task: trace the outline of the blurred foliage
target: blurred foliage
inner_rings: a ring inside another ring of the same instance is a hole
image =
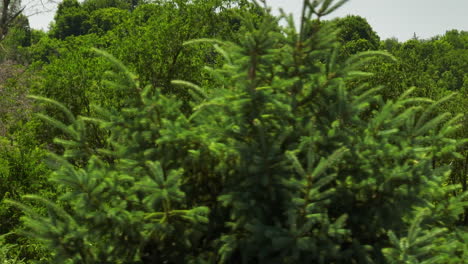
[[[125,261],[140,263],[303,263],[466,263],[468,241],[467,234],[468,146],[464,143],[468,133],[468,31],[451,30],[430,39],[412,39],[401,43],[396,38],[381,40],[365,18],[353,15],[328,21],[322,18],[346,1],[306,1],[304,17],[298,26],[286,17],[274,17],[261,6],[246,0],[65,0],[60,3],[48,32],[31,29],[27,16],[14,18],[0,44],[0,243],[0,263],[96,263]],[[30,100],[28,93],[51,99]],[[34,235],[22,236],[25,224]],[[23,223],[19,220],[25,210],[28,214]],[[51,160],[49,152],[57,153]]]

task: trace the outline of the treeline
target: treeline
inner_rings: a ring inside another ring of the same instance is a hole
[[[31,29],[27,17],[17,16],[1,43],[0,65],[0,263],[427,263],[465,263],[468,258],[468,210],[467,206],[468,160],[468,119],[468,32],[451,30],[444,35],[425,40],[415,38],[402,43],[395,39],[381,40],[364,18],[355,15],[326,21],[326,15],[347,1],[306,1],[304,16],[299,25],[279,23],[289,17],[273,17],[263,5],[243,0],[163,0],[159,1],[119,0],[66,0],[60,3],[48,32]]]

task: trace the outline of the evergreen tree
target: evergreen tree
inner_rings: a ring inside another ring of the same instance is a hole
[[[410,98],[411,89],[395,100],[383,101],[378,94],[380,88],[369,88],[366,84],[350,89],[347,83],[370,75],[361,70],[363,65],[378,57],[392,58],[388,53],[368,51],[351,56],[343,63],[336,61],[340,47],[333,24],[318,25],[320,18],[332,12],[347,1],[305,1],[298,33],[291,17],[286,17],[289,26],[278,28],[278,18],[266,15],[261,22],[251,17],[244,18],[243,36],[237,44],[204,39],[187,42],[186,46],[209,42],[226,59],[223,67],[207,69],[221,86],[211,89],[176,79],[171,83],[191,96],[182,99],[162,94],[158,87],[140,85],[139,78],[112,56],[102,51],[95,51],[112,62],[114,70],[106,74],[106,84],[117,90],[123,90],[132,95],[119,107],[97,108],[98,118],[75,116],[63,105],[50,99],[34,97],[63,111],[69,121],[64,122],[42,115],[43,119],[63,130],[65,137],[54,140],[66,149],[62,155],[52,154],[50,164],[55,170],[52,180],[67,192],[55,203],[33,194],[25,197],[44,203],[50,210],[47,216],[38,215],[27,206],[12,201],[29,215],[25,218],[26,232],[47,244],[53,255],[52,263],[373,263],[448,263],[434,257],[439,251],[463,261],[464,254],[457,249],[467,232],[454,224],[466,205],[465,195],[444,199],[454,186],[441,187],[451,167],[432,168],[432,159],[447,157],[461,158],[456,151],[466,140],[455,141],[449,137],[457,128],[460,117],[450,118],[449,114],[433,115],[433,110],[441,103],[422,98]],[[107,137],[102,149],[88,144],[90,124],[98,125]],[[181,111],[181,105],[191,105],[190,111]],[[423,218],[427,209],[433,214]]]

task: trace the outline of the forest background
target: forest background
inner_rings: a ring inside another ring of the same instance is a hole
[[[281,23],[260,4],[241,0],[148,1],[138,0],[65,0],[60,3],[49,32],[31,29],[27,17],[21,14],[20,3],[5,1],[12,7],[2,14],[0,66],[0,263],[240,263],[303,263],[466,263],[468,251],[468,212],[466,195],[468,187],[468,118],[468,32],[452,30],[430,39],[412,39],[402,43],[394,39],[382,40],[363,17],[350,16],[327,21],[325,16],[346,1],[307,1],[299,26]],[[220,106],[220,112],[207,110],[214,105]],[[255,193],[259,185],[265,190],[264,194]],[[157,122],[151,119],[151,114],[162,117]],[[321,96],[305,95],[310,90]]]

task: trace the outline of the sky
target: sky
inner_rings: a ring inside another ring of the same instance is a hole
[[[417,37],[424,39],[443,34],[448,30],[455,29],[468,31],[468,0],[350,0],[349,2],[329,16],[324,19],[331,19],[337,17],[342,17],[350,14],[359,15],[365,18],[381,38],[384,39],[395,37],[400,41],[404,41],[412,38],[415,33]],[[300,15],[303,0],[266,0],[267,4],[272,7],[274,13],[279,14],[278,9],[282,8],[288,13],[293,13],[297,21]],[[52,21],[54,14],[54,10],[53,5],[48,7],[51,11],[32,16],[30,18],[30,23],[32,28],[48,30],[48,24]]]

